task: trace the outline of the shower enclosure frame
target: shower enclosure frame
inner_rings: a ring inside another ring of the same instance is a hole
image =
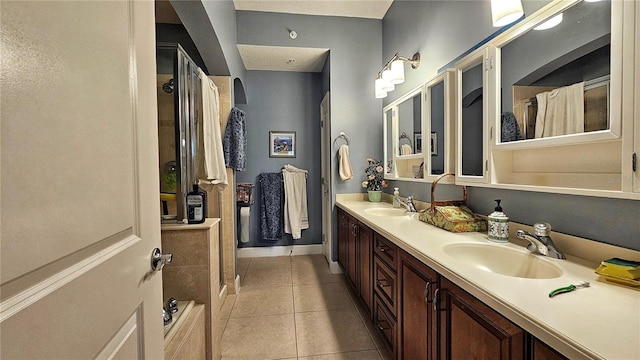
[[[197,148],[198,144],[202,140],[200,136],[200,128],[202,112],[201,80],[196,63],[192,60],[179,43],[157,43],[157,50],[172,50],[173,61],[174,88],[173,92],[174,108],[174,121],[176,158],[176,221],[181,224],[186,218],[187,211],[185,199],[186,195],[198,181],[196,176],[198,160]]]

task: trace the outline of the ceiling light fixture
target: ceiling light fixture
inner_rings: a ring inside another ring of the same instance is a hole
[[[511,23],[517,20],[522,17],[524,13],[522,5],[521,0],[491,0],[492,22],[494,27],[502,27]]]
[[[387,93],[395,89],[395,85],[403,83],[405,80],[404,67],[404,63],[409,62],[413,69],[418,69],[420,62],[420,53],[415,53],[412,58],[401,57],[397,52],[390,61],[386,63],[380,71],[374,83],[375,97],[378,98],[383,98],[387,96]]]

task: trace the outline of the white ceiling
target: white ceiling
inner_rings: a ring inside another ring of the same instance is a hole
[[[234,0],[235,10],[271,12],[323,16],[334,16],[382,19],[394,0]],[[255,45],[237,44],[241,57],[247,70],[291,71],[304,72],[321,72],[329,50],[325,49],[290,47],[260,46]]]

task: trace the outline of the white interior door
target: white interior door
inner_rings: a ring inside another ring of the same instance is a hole
[[[330,117],[330,94],[328,91],[322,100],[320,108],[321,112],[321,137],[322,189],[322,237],[323,253],[330,266],[332,263],[331,255],[332,251],[332,232],[331,211],[332,207],[331,182],[331,140]]]
[[[158,359],[163,357],[163,333],[161,317],[161,274],[150,271],[150,255],[153,248],[160,246],[159,197],[156,106],[154,4],[146,1],[3,1],[0,10],[2,27],[1,110],[1,154],[0,359],[82,359],[97,358]]]

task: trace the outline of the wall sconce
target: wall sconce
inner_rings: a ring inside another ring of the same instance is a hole
[[[491,0],[492,21],[494,27],[502,27],[511,23],[517,20],[522,17],[524,13],[522,5],[521,0]]]
[[[404,68],[404,63],[406,62],[410,63],[413,69],[418,69],[420,62],[420,53],[415,53],[412,58],[401,57],[397,52],[392,59],[387,62],[379,73],[374,83],[375,95],[376,98],[383,98],[387,96],[387,93],[395,89],[395,85],[403,83],[405,81]]]

